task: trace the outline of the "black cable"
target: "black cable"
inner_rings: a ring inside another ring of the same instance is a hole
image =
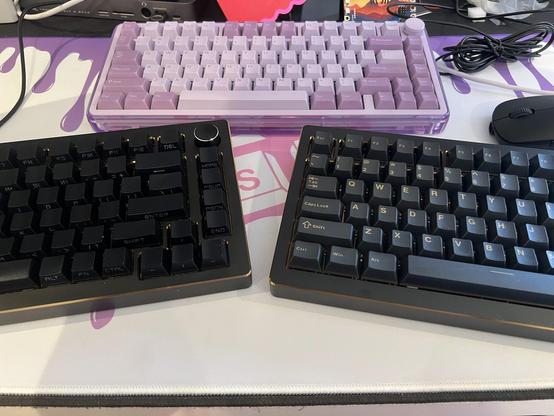
[[[17,101],[10,111],[0,120],[0,128],[16,113],[23,103],[25,96],[27,84],[26,77],[26,70],[23,39],[23,27],[24,17],[32,10],[42,7],[61,4],[61,2],[51,2],[47,3],[34,5],[24,10],[18,18],[17,27],[17,33],[20,55],[21,77],[21,86],[20,95]]]

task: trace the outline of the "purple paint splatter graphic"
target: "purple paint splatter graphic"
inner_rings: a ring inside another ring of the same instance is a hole
[[[93,328],[97,330],[101,329],[107,325],[112,319],[115,313],[115,309],[107,309],[109,310],[104,310],[91,312],[90,317],[90,321]]]

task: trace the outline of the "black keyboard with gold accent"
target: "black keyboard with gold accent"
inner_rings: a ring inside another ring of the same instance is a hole
[[[554,341],[554,152],[550,150],[513,147],[320,127],[304,127],[279,234],[270,280],[272,292],[278,296],[360,310],[539,339]]]
[[[0,323],[4,324],[186,297],[247,287],[251,284],[251,270],[227,122],[215,122],[188,124],[0,144]]]

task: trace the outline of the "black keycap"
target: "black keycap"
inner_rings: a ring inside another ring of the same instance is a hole
[[[9,261],[0,263],[0,293],[6,293],[20,291],[22,290],[36,288],[38,284],[34,281],[36,270],[36,261],[32,259],[22,259],[20,260]]]
[[[370,251],[365,258],[364,265],[364,269],[360,279],[365,280],[369,280],[395,284],[398,284],[397,269],[397,259],[395,255],[386,253],[381,253],[373,251]]]
[[[342,201],[333,199],[312,197],[313,196],[304,196],[301,207],[301,215],[307,217],[327,220],[339,222],[341,221],[343,209]]]
[[[96,279],[100,277],[100,253],[92,251],[93,252],[78,252],[73,255],[70,271],[71,273],[71,280],[74,282]]]
[[[441,235],[445,240],[452,237],[456,237],[457,233],[456,222],[456,217],[452,214],[448,214],[437,212],[432,217],[432,230],[433,234]]]
[[[344,140],[343,146],[341,150],[341,154],[345,156],[349,156],[360,160],[363,156],[363,139],[360,135],[347,134]]]
[[[523,176],[525,177],[529,175],[529,163],[528,156],[526,152],[518,151],[511,151],[503,157],[502,165],[504,173],[519,176]]]
[[[23,146],[18,148],[15,159],[17,164],[21,167],[25,168],[27,167],[39,165],[43,163],[45,158],[45,152],[43,148],[35,144],[28,143]]]
[[[153,218],[161,218],[168,219],[186,216],[186,206],[184,196],[183,194],[169,194],[156,196],[130,199],[127,204],[127,220],[135,220]]]
[[[100,164],[100,159],[92,159],[90,160],[85,160],[81,162],[79,172],[80,179],[83,181],[96,181],[101,179]]]
[[[102,145],[102,154],[104,158],[122,156],[124,152],[122,139],[118,131],[113,133],[103,133],[108,135],[104,137]]]
[[[327,262],[325,268],[325,273],[338,275],[347,277],[358,278],[359,274],[359,254],[357,250],[353,248],[347,248],[336,246],[332,246],[329,251]]]
[[[171,252],[172,263],[171,267],[172,273],[180,273],[190,271],[198,270],[198,260],[196,256],[195,250],[195,246],[192,244],[183,244],[181,245],[177,245],[172,247]]]
[[[0,169],[9,169],[14,167],[15,153],[13,149],[11,149],[7,146],[2,146],[0,149]]]
[[[0,192],[8,193],[16,190],[21,189],[19,178],[19,169],[14,168],[12,169],[6,169],[0,171]]]
[[[481,244],[476,245],[479,258],[479,263],[485,265],[497,267],[505,267],[506,261],[506,257],[504,247],[500,244],[494,243],[484,242]]]
[[[420,191],[418,187],[412,186],[402,186],[400,189],[399,197],[398,201],[396,205],[398,209],[402,210],[411,209],[420,209]]]
[[[55,255],[61,255],[73,253],[75,251],[77,242],[76,241],[76,236],[77,234],[75,229],[66,229],[64,230],[60,230],[53,232],[52,237],[50,249],[50,254]]]
[[[44,287],[68,283],[70,274],[69,267],[69,263],[65,256],[55,256],[53,257],[45,257],[41,263],[38,276],[41,286]]]
[[[60,163],[69,162],[73,161],[72,155],[70,153],[70,142],[65,140],[54,140],[49,143],[49,148],[48,155],[51,163],[54,164]]]
[[[538,260],[534,249],[530,248],[521,247],[515,246],[516,247],[507,248],[507,255],[509,267],[514,269],[519,270],[534,272],[538,272]]]
[[[540,261],[541,269],[542,272],[550,274],[554,274],[554,251],[551,251],[547,250],[546,252],[542,253],[539,252]]]
[[[547,202],[543,204],[538,204],[537,208],[539,212],[539,223],[549,228],[554,228],[554,203]]]
[[[312,143],[312,149],[311,147],[312,152],[317,153],[331,154],[334,143],[334,139],[331,133],[322,131],[317,131]]]
[[[368,159],[364,159],[362,162],[359,179],[367,182],[381,181],[381,168],[379,160]]]
[[[20,190],[18,191],[13,191],[9,196],[7,207],[9,213],[26,212],[32,210],[31,201],[31,190]]]
[[[526,179],[528,180],[523,180],[521,186],[521,195],[523,199],[533,200],[537,202],[547,202],[549,198],[550,193],[548,184],[547,180],[543,178],[530,177]]]
[[[363,253],[367,253],[369,251],[376,251],[380,252],[383,251],[383,246],[384,234],[382,229],[375,227],[364,226],[360,235],[359,240],[357,244],[357,249]]]
[[[517,244],[518,238],[516,226],[513,222],[499,220],[495,220],[494,225],[490,231],[490,238],[493,242],[503,244],[506,248]]]
[[[476,168],[480,171],[485,171],[491,173],[501,173],[501,157],[500,150],[492,148],[483,148],[477,152],[476,157]]]
[[[455,145],[448,153],[447,162],[448,166],[454,168],[458,168],[464,170],[470,170],[474,168],[473,153],[473,148],[469,145]]]
[[[375,206],[384,205],[388,205],[388,206],[392,205],[392,187],[390,183],[384,183],[374,182],[372,186],[369,201],[370,205]]]
[[[6,231],[7,227],[7,219],[5,215],[1,212],[0,213],[0,237],[3,237],[7,235]]]
[[[336,199],[337,197],[338,185],[337,178],[333,177],[327,177],[312,175],[308,175],[306,180],[305,189],[305,194],[317,197],[326,198]]]
[[[197,244],[198,238],[198,226],[189,219],[183,219],[181,220],[174,221],[169,224],[169,240],[172,245],[185,244],[190,243]]]
[[[45,187],[38,190],[36,201],[36,205],[38,209],[45,209],[60,208],[59,194],[60,189],[57,185],[52,187]]]
[[[354,165],[354,158],[347,156],[339,156],[336,158],[335,167],[332,175],[344,181],[353,177]]]
[[[61,186],[73,183],[75,182],[76,176],[75,167],[73,162],[66,162],[62,163],[56,163],[52,169],[52,180],[55,185]]]
[[[33,234],[22,236],[19,252],[20,257],[25,258],[39,258],[45,256],[47,248],[46,245],[46,238],[44,233],[37,234]]]
[[[524,223],[537,224],[538,215],[535,202],[531,200],[515,199],[510,206],[509,212],[511,220],[518,224],[526,224]]]
[[[533,176],[547,179],[552,180],[554,179],[554,156],[549,154],[543,154],[539,153],[531,159],[532,173]]]
[[[300,217],[298,221],[297,231],[296,235],[297,239],[304,241],[320,243],[327,246],[336,245],[347,247],[353,247],[354,228],[351,224],[345,223],[339,223],[304,217]]]
[[[440,145],[435,142],[423,142],[418,148],[418,155],[419,153],[418,163],[422,165],[428,165],[438,167],[441,165],[441,158]]]
[[[201,258],[202,256],[201,265],[202,269],[210,268],[215,267],[228,266],[229,262],[228,255],[228,249],[226,240],[220,239],[211,239],[209,240],[204,240],[201,246]]]
[[[133,176],[131,177],[125,177],[121,179],[120,192],[121,197],[125,200],[135,198],[141,197],[143,195],[142,190],[142,186],[141,177],[137,176]]]
[[[226,196],[224,190],[220,188],[210,189],[202,191],[202,197],[203,203],[205,207],[217,206],[221,206],[226,207],[227,205]]]
[[[416,165],[415,174],[413,178],[412,185],[417,186],[424,189],[431,188],[435,186],[434,175],[434,170],[433,166],[429,165],[420,165]]]
[[[149,219],[145,220],[117,223],[113,225],[111,233],[111,241],[113,247],[126,246],[130,248],[134,247],[158,245],[162,242],[160,226],[155,219]]]
[[[46,165],[40,165],[38,166],[32,166],[26,169],[25,176],[25,187],[32,189],[37,189],[49,186],[51,181],[51,173]]]
[[[515,273],[509,273],[504,269],[472,264],[468,264],[461,267],[454,262],[414,256],[410,256],[407,263],[406,274],[401,281],[402,284],[424,288],[473,295],[479,297],[486,297],[503,300],[550,306],[554,305],[554,278],[547,275],[540,276],[522,271]]]
[[[444,168],[441,174],[440,188],[450,192],[456,192],[462,190],[463,179],[461,170],[457,168]]]
[[[407,209],[405,217],[403,230],[419,234],[427,232],[428,224],[428,217],[426,211],[421,210]]]
[[[86,135],[78,138],[74,138],[71,150],[76,160],[88,160],[98,158],[96,139],[93,135]]]
[[[458,192],[454,198],[453,204],[454,214],[457,216],[477,216],[478,207],[477,204],[477,198],[475,194],[471,193]]]
[[[127,142],[127,150],[130,157],[135,156],[139,154],[148,153],[152,151],[153,144],[151,139],[144,136],[139,136],[135,137],[130,137]]]
[[[0,238],[0,262],[10,261],[15,259],[16,249],[16,241],[14,237],[8,237],[4,238]]]
[[[429,257],[441,259],[444,258],[444,250],[443,241],[442,237],[438,235],[422,234],[419,238],[418,245],[418,255],[426,257]]]
[[[212,187],[218,186],[224,182],[221,171],[218,167],[213,167],[209,168],[201,168],[201,180],[203,185],[207,187],[211,186]]]
[[[366,190],[364,181],[352,179],[348,179],[345,184],[344,191],[342,199],[345,203],[352,202],[364,202]]]
[[[377,210],[376,217],[374,225],[385,230],[386,231],[390,231],[398,228],[398,211],[396,207],[384,206],[379,206]]]
[[[93,199],[96,203],[103,202],[113,201],[118,197],[113,179],[108,179],[104,180],[99,180],[93,183],[93,191],[92,195]]]
[[[32,234],[36,232],[38,227],[35,221],[35,216],[33,212],[25,212],[13,214],[11,223],[10,227],[10,231],[12,235],[17,235]]]
[[[518,178],[517,176],[513,175],[500,174],[499,179],[495,181],[495,194],[498,196],[502,196],[510,199],[519,197],[520,188]]]
[[[165,276],[169,275],[170,265],[170,253],[162,247],[147,247],[142,250],[140,257],[140,278],[143,279]]]
[[[132,256],[130,250],[124,247],[119,247],[115,248],[106,249],[103,253],[102,266],[102,272],[103,276],[107,277],[111,276],[128,275],[132,273],[132,265],[133,267]]]
[[[448,208],[448,195],[447,191],[443,190],[435,189],[429,189],[425,194],[425,209],[429,214],[440,212],[446,213],[449,211]]]
[[[322,245],[315,243],[300,241],[295,241],[290,255],[289,266],[292,268],[317,272],[321,272],[322,268],[323,250]]]
[[[482,171],[478,171],[472,170],[470,175],[466,176],[466,188],[467,192],[474,193],[478,195],[486,195],[490,193],[490,177],[488,172]]]
[[[389,162],[386,174],[386,182],[393,184],[398,184],[400,185],[407,184],[407,165],[402,162]]]
[[[87,190],[86,183],[80,182],[82,183],[68,184],[65,188],[64,199],[64,203],[66,207],[70,207],[81,204],[86,204],[88,201],[88,195]]]
[[[128,173],[127,168],[127,160],[125,156],[115,156],[107,158],[105,165],[105,173],[106,177],[114,179],[127,176]]]
[[[208,234],[211,235],[221,234],[225,234],[230,232],[230,224],[228,214],[226,210],[222,209],[209,210],[211,211],[206,212],[205,217],[205,222]]]
[[[360,226],[369,225],[370,219],[370,206],[366,203],[355,202],[351,202],[349,208],[349,212],[347,218],[347,222],[359,227]]]
[[[387,138],[374,136],[370,139],[369,148],[367,154],[367,158],[372,159],[378,160],[384,162],[388,161],[389,151]]]
[[[414,165],[414,154],[415,150],[414,148],[413,141],[408,139],[404,139],[398,138],[394,146],[394,152],[392,158],[393,161],[405,163],[409,165]]]
[[[164,173],[174,171],[181,171],[182,156],[181,158],[182,152],[175,150],[171,151],[154,153],[136,154],[134,168],[136,175],[143,175],[155,173]]]
[[[453,238],[449,241],[448,248],[448,257],[450,260],[462,262],[473,263],[474,259],[474,254],[472,241],[465,239]]]
[[[123,214],[122,216],[120,201],[118,200],[114,200],[116,201],[102,202],[98,205],[97,218],[100,224],[108,224],[116,222],[119,222],[123,220]]]
[[[475,243],[482,242],[487,239],[487,233],[485,220],[483,218],[467,216],[467,217],[460,219],[460,234],[462,238],[471,240]]]
[[[104,247],[105,233],[105,226],[101,225],[82,228],[80,249],[83,251],[88,251],[99,250]]]
[[[84,227],[93,224],[92,209],[92,204],[87,204],[85,205],[80,205],[74,206],[70,209],[69,222],[69,227]]]
[[[401,258],[405,256],[409,255],[413,253],[413,245],[414,243],[412,233],[406,231],[392,230],[390,237],[390,242],[388,252],[396,255]]]
[[[537,249],[547,250],[549,247],[549,237],[547,231],[545,227],[541,225],[525,224],[520,228],[519,239],[519,245],[525,247]]]
[[[507,220],[508,213],[507,208],[506,201],[504,197],[488,195],[483,198],[481,205],[481,216],[487,220],[494,220],[498,219],[503,220]]]
[[[207,165],[214,166],[218,164],[220,160],[220,150],[216,147],[202,147],[198,149],[198,157],[200,162],[203,166]]]
[[[162,135],[159,140],[159,151],[163,152],[175,150],[182,150],[182,136],[178,135]]]
[[[308,172],[311,174],[325,176],[328,174],[328,170],[329,158],[327,155],[319,154],[311,154],[308,164]]]

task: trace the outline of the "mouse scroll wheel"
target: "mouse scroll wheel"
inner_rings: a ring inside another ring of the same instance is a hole
[[[534,110],[530,108],[524,107],[509,113],[509,117],[512,119],[516,119],[523,118],[533,115],[535,112]]]

